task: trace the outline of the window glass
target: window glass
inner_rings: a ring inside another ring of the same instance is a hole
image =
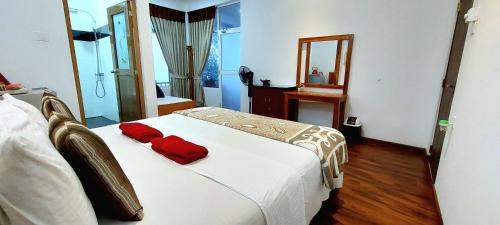
[[[234,74],[222,75],[222,107],[224,108],[233,110],[238,111],[240,110],[240,86],[241,82],[238,74],[236,73]]]
[[[240,65],[240,33],[225,33],[221,35],[221,52],[222,56],[221,61],[222,70],[225,71],[236,71],[239,69]]]
[[[161,48],[159,42],[159,41],[156,35],[153,30],[152,36],[153,54],[153,61],[154,67],[155,79],[157,83],[168,83],[169,81],[169,74],[168,67]]]
[[[219,9],[220,25],[220,29],[223,30],[232,28],[236,28],[240,27],[240,3],[237,3],[229,5],[220,7]]]
[[[219,79],[218,77],[219,73],[218,60],[219,62],[218,45],[218,36],[217,32],[213,32],[212,35],[212,41],[209,53],[209,56],[205,65],[202,75],[202,83],[204,87],[209,87],[218,88],[219,86]]]
[[[220,75],[219,66],[220,66],[225,70],[237,71],[239,67],[240,51],[239,34],[231,34],[223,35],[222,41],[223,49],[219,44],[219,33],[224,34],[226,29],[236,28],[240,28],[240,3],[237,3],[220,7],[217,10],[217,15],[214,24],[214,31],[212,35],[212,41],[208,59],[202,74],[202,83],[204,87],[208,87],[219,88],[219,73]],[[220,54],[224,55],[226,60],[221,60]],[[222,62],[222,66],[218,64]]]

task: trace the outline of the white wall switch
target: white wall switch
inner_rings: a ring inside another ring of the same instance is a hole
[[[35,40],[37,41],[44,42],[48,42],[50,41],[49,34],[46,32],[35,32]]]
[[[468,23],[473,23],[477,22],[478,19],[479,7],[472,7],[474,8],[470,8],[464,16],[465,22]]]

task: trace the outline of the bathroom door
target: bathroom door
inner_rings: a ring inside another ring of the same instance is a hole
[[[139,89],[139,83],[138,72],[135,58],[135,54],[133,34],[134,29],[132,25],[133,21],[130,11],[130,2],[126,1],[110,7],[107,9],[111,44],[113,60],[113,70],[111,71],[115,77],[116,87],[120,118],[121,122],[137,120],[141,118],[141,109]]]

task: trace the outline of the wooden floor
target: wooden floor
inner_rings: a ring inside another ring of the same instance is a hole
[[[422,152],[404,147],[391,145],[371,141],[364,144],[353,145],[349,147],[349,162],[344,168],[344,186],[338,191],[336,199],[332,198],[324,203],[319,213],[312,221],[310,225],[355,224],[427,224],[440,224],[439,214],[436,205],[430,176],[425,158]]]

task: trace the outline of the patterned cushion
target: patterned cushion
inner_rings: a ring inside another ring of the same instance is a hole
[[[42,112],[46,119],[48,120],[50,116],[51,116],[53,112],[57,112],[62,114],[74,120],[76,120],[76,119],[69,109],[66,104],[59,99],[55,97],[49,95],[45,95],[47,96],[42,97]]]
[[[48,96],[57,97],[57,95],[55,91],[49,90],[45,90],[42,96],[43,97]]]
[[[49,100],[52,98],[56,98],[52,96],[43,96],[41,102],[42,100],[42,107],[41,109],[42,113],[47,120],[48,120],[52,112],[55,111],[53,107],[52,106],[51,102]]]
[[[82,124],[77,121],[62,114],[54,111],[50,117],[49,116],[48,125],[48,131],[50,139],[54,145],[54,147],[56,143],[61,143],[56,141],[56,132],[54,132],[55,129],[61,126],[65,126],[65,122],[70,122],[78,124]],[[56,146],[56,150],[60,148],[60,146]],[[62,137],[61,133],[58,136]]]
[[[137,197],[133,187],[115,158],[103,140],[87,128],[82,125],[59,113],[54,112],[49,120],[49,124],[50,138],[55,147],[74,169],[80,179],[89,198],[98,214],[104,214],[122,220],[132,220],[137,221],[143,219],[143,209]]]

